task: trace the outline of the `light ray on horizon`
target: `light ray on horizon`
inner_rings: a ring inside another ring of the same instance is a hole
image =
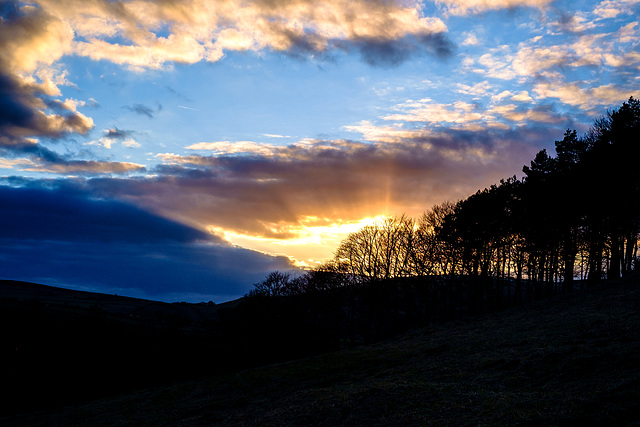
[[[229,243],[243,247],[250,247],[270,255],[288,256],[296,266],[303,268],[313,267],[326,261],[332,257],[334,248],[351,233],[355,232],[365,226],[376,224],[385,218],[385,214],[372,217],[368,217],[353,221],[320,220],[315,217],[306,217],[299,221],[299,226],[290,226],[289,231],[297,236],[285,239],[277,239],[261,236],[245,234],[215,226],[208,226],[207,231],[211,234],[222,238]],[[326,222],[326,225],[311,225],[318,222]]]

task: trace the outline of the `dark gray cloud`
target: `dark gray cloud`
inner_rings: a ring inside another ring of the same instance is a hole
[[[0,236],[6,238],[31,240],[92,241],[116,241],[134,243],[158,243],[169,241],[185,243],[200,240],[212,240],[208,234],[149,213],[137,207],[114,200],[99,199],[69,188],[52,190],[37,188],[13,188],[0,186],[0,205],[6,207],[0,211]]]
[[[34,119],[34,115],[32,109],[27,106],[24,99],[25,95],[21,90],[17,82],[11,77],[0,72],[0,131],[5,134],[8,128],[12,126],[27,127]]]
[[[41,144],[20,138],[0,136],[0,157],[11,158],[19,158],[23,157],[31,162],[30,170],[65,174],[84,175],[119,174],[127,174],[131,172],[142,172],[146,170],[144,166],[136,163],[90,160],[73,159],[72,156],[63,156],[47,148]]]
[[[148,106],[141,104],[136,103],[130,106],[126,106],[127,109],[137,114],[146,116],[151,119],[154,118],[156,113],[162,111],[162,107],[159,103],[155,110]]]
[[[435,33],[431,34],[425,34],[417,36],[411,35],[399,40],[373,39],[363,39],[352,42],[355,47],[360,53],[363,61],[372,66],[376,66],[391,67],[399,65],[412,57],[428,54],[436,57],[440,59],[445,59],[451,57],[455,50],[455,44],[442,33]]]
[[[399,39],[391,39],[382,37],[376,38],[356,38],[348,40],[330,40],[331,49],[323,48],[322,38],[312,32],[301,33],[281,30],[282,35],[287,38],[289,47],[286,52],[290,56],[300,59],[305,59],[311,56],[318,59],[332,62],[336,60],[335,50],[350,53],[355,52],[360,54],[363,61],[369,65],[374,67],[393,68],[412,58],[429,55],[444,61],[455,53],[456,45],[443,33],[429,33],[417,35],[409,35]]]
[[[25,135],[34,136],[42,136],[55,139],[63,137],[71,133],[87,133],[93,126],[91,120],[78,112],[64,110],[56,103],[40,93],[37,88],[27,86],[19,82],[12,76],[2,71],[2,64],[0,60],[0,135],[21,138]],[[55,115],[47,115],[37,107],[43,103],[60,111]]]
[[[260,280],[270,271],[293,269],[287,258],[273,257],[231,246],[208,234],[116,200],[98,198],[81,190],[71,181],[23,181],[24,188],[0,187],[0,259],[0,277],[34,281],[42,283],[165,300],[207,300],[222,301],[237,298],[250,290],[252,284]]]
[[[199,302],[204,301],[224,302],[241,297],[253,288],[252,284],[264,279],[268,272],[275,270],[289,271],[293,269],[285,257],[271,257],[255,252],[227,245],[223,246],[167,243],[162,245],[136,245],[119,242],[96,243],[92,242],[28,241],[0,238],[0,255],[4,261],[0,266],[0,276],[6,279],[22,280],[57,286],[152,299],[170,302],[179,301]]]
[[[112,128],[114,129],[108,129],[105,133],[105,137],[107,138],[119,140],[124,140],[124,139],[133,137],[135,135],[135,131],[131,130],[125,130],[119,129],[116,127]]]

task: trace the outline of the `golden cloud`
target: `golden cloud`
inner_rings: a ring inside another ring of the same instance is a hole
[[[0,169],[11,169],[17,167],[27,167],[35,165],[30,159],[24,158],[12,159],[8,159],[0,158]]]
[[[18,19],[8,20],[3,20],[0,30],[0,62],[5,70],[18,74],[34,73],[41,65],[51,65],[65,54],[70,53],[74,34],[72,28],[66,23],[52,16],[41,9],[30,6],[22,6],[20,10],[15,12],[22,14]]]
[[[93,126],[93,120],[77,111],[80,101],[68,99],[64,101],[45,102],[46,97],[61,96],[59,85],[71,85],[66,79],[66,72],[57,70],[53,64],[64,55],[72,52],[73,30],[66,22],[40,8],[29,5],[8,5],[14,9],[10,10],[0,27],[0,75],[3,80],[0,96],[2,100],[2,107],[12,111],[11,120],[3,122],[0,128],[5,135],[22,139],[31,136],[41,136],[58,137],[66,133],[87,133]],[[53,108],[56,112],[45,112]]]
[[[536,84],[533,90],[540,98],[556,98],[567,105],[577,106],[583,110],[593,110],[602,105],[609,105],[622,102],[635,94],[613,84],[604,85],[595,87],[581,88],[577,82],[570,82],[555,81],[553,82],[544,82]]]
[[[119,64],[126,64],[134,68],[157,68],[168,62],[194,63],[202,60],[217,61],[228,51],[272,49],[280,51],[299,50],[324,53],[335,40],[346,41],[372,40],[379,42],[400,40],[407,36],[422,36],[447,32],[447,27],[439,18],[423,16],[418,6],[399,2],[370,2],[365,0],[349,1],[345,0],[317,2],[308,0],[260,1],[247,2],[238,0],[164,2],[141,0],[114,3],[100,0],[71,0],[63,2],[52,0],[39,0],[38,5],[74,30],[79,38],[74,45],[74,53],[96,59],[107,59]]]
[[[89,161],[76,160],[56,163],[47,163],[23,169],[27,171],[47,172],[61,174],[124,174],[136,171],[143,171],[145,167],[139,164],[127,162],[111,162]]]

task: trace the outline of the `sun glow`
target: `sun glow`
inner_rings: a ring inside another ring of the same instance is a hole
[[[240,233],[212,225],[207,227],[207,232],[222,238],[232,244],[268,254],[288,257],[297,266],[303,268],[311,268],[331,258],[335,249],[347,236],[365,226],[374,224],[383,219],[385,215],[380,215],[373,217],[367,217],[357,220],[346,220],[323,218],[312,216],[307,216],[299,220],[297,224],[291,224],[284,227],[285,231],[294,237],[282,239]],[[283,231],[283,227],[278,227],[278,231]]]

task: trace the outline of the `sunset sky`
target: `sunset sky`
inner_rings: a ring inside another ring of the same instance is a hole
[[[0,3],[0,278],[26,280],[67,287],[171,301],[224,301],[241,296],[270,271],[311,267],[328,258],[346,234],[384,215],[419,215],[441,201],[456,201],[521,170],[541,148],[551,149],[567,128],[584,132],[598,116],[640,92],[640,0],[571,1],[531,0],[342,1],[270,0],[115,1],[99,0],[44,0]]]

